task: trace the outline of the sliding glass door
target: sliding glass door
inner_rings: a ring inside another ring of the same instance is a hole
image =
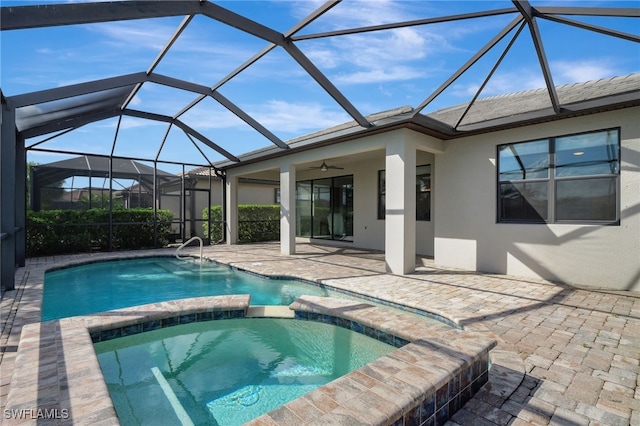
[[[330,231],[329,226],[331,211],[331,179],[312,180],[312,233],[311,237],[316,238],[330,238]]]
[[[353,240],[353,176],[338,177],[333,179],[332,194],[332,210],[330,219],[330,234],[333,239],[348,240]]]
[[[311,238],[353,241],[353,175],[338,177],[298,182],[296,187],[297,209],[297,235]]]

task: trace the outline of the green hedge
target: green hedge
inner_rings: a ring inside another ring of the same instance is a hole
[[[55,254],[87,252],[95,250],[105,251],[109,250],[109,209],[90,209],[88,210],[51,210],[35,212],[31,211],[27,212],[27,255],[32,256]],[[134,209],[114,209],[113,214],[113,247],[118,250],[149,248],[154,247],[153,210],[142,208]],[[157,230],[158,246],[166,246],[171,230],[172,212],[167,210],[157,210]]]
[[[280,237],[280,205],[238,205],[238,239],[240,243],[270,241],[277,241]],[[222,210],[221,206],[212,206],[203,210],[204,228],[204,234],[208,236],[208,226],[209,214],[211,214],[211,242],[220,241],[222,237]]]

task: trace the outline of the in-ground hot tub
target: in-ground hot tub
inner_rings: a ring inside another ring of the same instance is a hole
[[[186,424],[241,425],[373,361],[393,351],[394,346],[345,328],[323,323],[279,318],[246,318],[190,323],[95,343],[97,355],[112,399],[121,422],[126,425],[145,424]]]
[[[248,423],[261,424],[265,422],[296,425],[302,421],[333,422],[366,421],[373,424],[390,424],[412,422],[419,424],[443,424],[488,380],[489,352],[496,342],[481,333],[472,333],[456,329],[395,310],[351,300],[309,296],[303,296],[290,306],[296,319],[322,322],[350,329],[384,341],[409,342],[390,353],[277,408]],[[34,405],[34,396],[58,396],[47,401],[47,409],[65,410],[73,424],[118,424],[118,418],[102,374],[93,345],[100,341],[186,323],[244,317],[250,309],[248,294],[187,299],[133,307],[97,314],[24,325],[11,382],[21,384],[10,388],[5,409],[9,410]]]

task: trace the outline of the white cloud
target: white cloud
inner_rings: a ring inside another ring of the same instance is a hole
[[[333,80],[346,84],[358,84],[399,82],[426,77],[436,63],[440,64],[444,52],[462,52],[467,51],[451,43],[478,31],[486,31],[486,26],[481,27],[476,24],[449,26],[447,32],[442,32],[442,27],[426,26],[408,27],[334,37],[327,41],[322,39],[299,43],[300,48],[327,73]],[[327,22],[327,28],[314,30],[318,31],[375,25],[389,22],[408,21],[424,16],[426,6],[421,3],[416,7],[420,8],[421,15],[416,15],[410,10],[415,4],[404,2],[384,1],[372,2],[343,2],[319,19]],[[433,11],[436,15],[442,11]]]
[[[436,43],[412,29],[406,28],[388,31],[378,34],[363,34],[347,36],[334,39],[328,44],[317,45],[306,49],[302,46],[307,55],[323,69],[337,82],[349,84],[377,83],[395,81],[403,81],[424,76],[424,64],[421,63],[428,54],[430,47]]]
[[[622,74],[611,65],[613,61],[601,60],[583,60],[581,61],[558,61],[550,64],[553,81],[556,86],[605,78]],[[546,87],[546,83],[540,71],[528,69],[521,69],[505,72],[498,72],[492,77],[482,93],[482,97],[518,92]],[[459,97],[471,97],[476,93],[485,75],[480,75],[478,80],[467,84],[454,84],[452,94]]]
[[[35,50],[36,52],[36,53],[44,55],[56,54],[57,53],[54,49],[48,48],[39,48]]]
[[[394,82],[408,80],[415,78],[424,77],[424,73],[422,70],[403,66],[396,66],[392,67],[382,67],[372,68],[367,70],[354,72],[347,74],[339,74],[334,77],[334,80],[339,83],[356,84],[366,84],[373,83]]]
[[[134,117],[130,117],[124,116],[122,119],[120,126],[121,129],[129,129],[143,127],[152,126],[156,126],[160,125],[164,127],[168,127],[168,123],[161,122],[153,120],[138,119]]]
[[[545,81],[541,73],[536,73],[527,69],[522,69],[518,70],[505,72],[499,72],[493,75],[483,90],[480,96],[485,97],[505,94],[518,92],[546,87]],[[481,84],[482,80],[478,80],[467,84],[453,84],[451,94],[458,97],[469,99],[475,95]],[[483,79],[487,76],[483,75],[478,77]]]
[[[383,94],[385,96],[390,97],[392,96],[392,92],[386,88],[382,85],[381,84],[378,88],[379,92]]]
[[[320,19],[326,18],[328,19],[322,20],[335,29],[376,25],[386,23],[403,21],[412,19],[412,16],[407,9],[407,2],[399,2],[392,0],[358,1],[350,0],[352,1],[343,2],[334,7]],[[312,9],[316,9],[323,2],[318,2]]]
[[[136,94],[131,100],[129,103],[128,107],[137,106],[138,106],[142,105],[142,101],[138,94]]]
[[[335,51],[329,48],[323,46],[318,48],[308,51],[307,56],[319,67],[323,69],[332,69],[338,67],[340,63],[340,58],[337,56]]]
[[[86,30],[101,34],[107,38],[108,42],[113,43],[122,48],[132,49],[147,48],[157,50],[162,49],[175,30],[176,26],[163,23],[159,23],[155,21],[135,20],[134,21],[112,22],[102,23],[99,25],[87,25]]]
[[[322,105],[317,103],[307,103],[299,102],[293,103],[277,100],[271,100],[262,105],[255,106],[251,115],[269,129],[275,132],[279,131],[283,132],[298,133],[318,130],[319,129],[328,128],[349,121],[349,117],[343,112],[332,109],[328,109]]]
[[[567,61],[561,61],[555,62],[550,65],[552,72],[555,71],[554,76],[554,83],[557,85],[595,80],[621,74],[610,64],[613,62],[603,58],[599,60]]]
[[[246,107],[247,113],[272,132],[277,133],[291,133],[296,135],[334,126],[349,121],[350,117],[341,110],[331,109],[317,103],[309,102],[297,102],[291,103],[279,100],[270,100],[263,104]],[[214,108],[208,105],[197,106],[179,118],[180,120],[191,127],[200,131],[207,135],[207,131],[218,129],[250,130],[249,126],[231,112],[221,108]],[[127,129],[155,125],[168,125],[161,122],[124,117],[120,128]],[[115,128],[115,122],[104,123],[104,127]]]
[[[179,118],[181,121],[195,129],[205,129],[203,130],[215,129],[234,128],[239,129],[246,126],[242,120],[226,109],[216,109],[198,105],[190,110]]]

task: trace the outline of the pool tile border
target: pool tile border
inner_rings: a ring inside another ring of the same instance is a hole
[[[157,330],[168,327],[192,323],[219,320],[244,318],[248,308],[240,309],[228,309],[207,311],[203,312],[182,314],[160,319],[154,319],[111,329],[91,331],[90,335],[93,343],[102,342],[116,338],[125,337],[146,332]]]
[[[290,306],[296,318],[330,323],[367,334],[399,347],[388,355],[254,420],[251,424],[299,424],[302,407],[313,404],[316,420],[320,423],[344,416],[354,419],[368,418],[376,424],[406,424],[412,420],[419,424],[442,424],[487,381],[490,350],[496,342],[482,335],[459,330],[382,307],[343,299],[304,295]],[[95,342],[190,322],[244,317],[250,305],[250,295],[200,297],[163,302],[83,316],[24,325],[6,408],[10,410],[28,409],[35,406],[64,416],[56,420],[61,424],[94,424],[117,425],[119,421],[108,392],[93,346]],[[374,400],[380,401],[375,408],[362,405]],[[455,357],[442,353],[445,347],[452,353]],[[25,419],[15,423],[32,423],[32,419]]]
[[[290,306],[298,319],[331,323],[357,331],[361,329],[390,344],[401,345],[395,351],[248,423],[249,426],[303,424],[361,424],[363,419],[372,424],[401,426],[406,425],[443,425],[488,381],[490,364],[489,353],[498,343],[484,334],[460,330],[383,307],[349,300],[315,296],[302,296]],[[334,405],[317,404],[327,398],[334,401]],[[309,404],[316,409],[310,411]]]
[[[93,347],[94,339],[105,339],[120,337],[124,334],[143,331],[143,324],[166,326],[174,325],[192,318],[208,318],[232,316],[244,316],[249,306],[250,295],[232,295],[228,296],[211,296],[176,300],[126,308],[90,315],[73,317],[39,323],[24,324],[21,334],[5,410],[21,414],[12,419],[8,424],[38,424],[37,413],[31,413],[33,407],[56,415],[55,422],[61,425],[120,425]]]
[[[365,325],[357,321],[354,321],[333,315],[310,312],[304,311],[294,310],[294,319],[299,320],[317,322],[336,326],[350,330],[398,348],[407,345],[409,341],[393,334]]]

